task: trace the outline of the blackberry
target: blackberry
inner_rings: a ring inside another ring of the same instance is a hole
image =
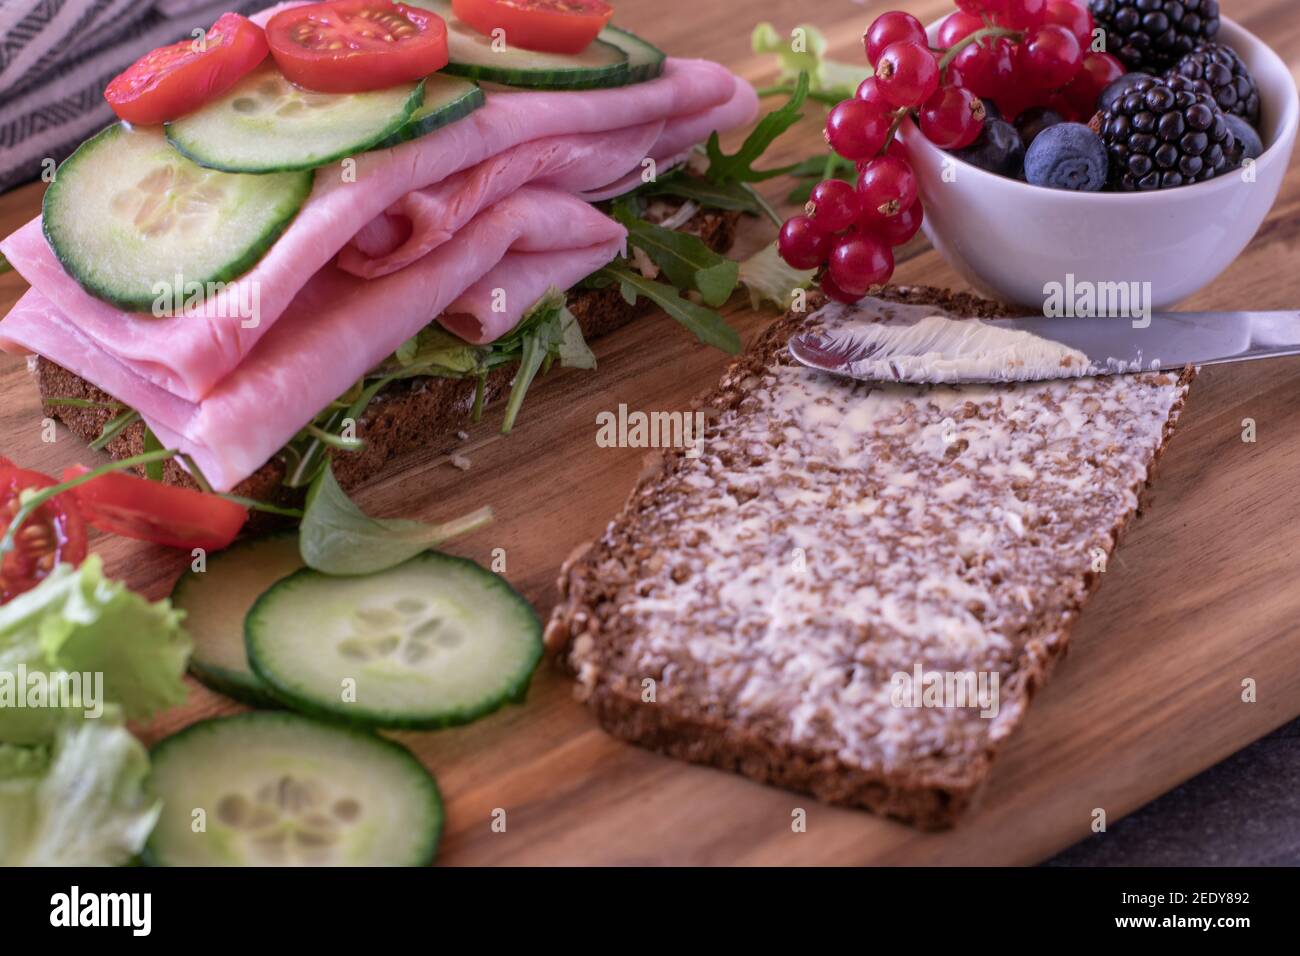
[[[1220,24],[1218,0],[1089,0],[1097,25],[1106,31],[1107,51],[1119,57],[1130,70],[1163,72],[1202,43],[1211,40],[1217,33]]]
[[[1260,111],[1260,95],[1254,79],[1246,65],[1233,49],[1218,43],[1206,43],[1180,59],[1172,70],[1178,74],[1203,81],[1208,85],[1219,107],[1223,112],[1238,115],[1253,126],[1258,126]]]
[[[1208,180],[1227,170],[1238,148],[1225,117],[1201,82],[1178,76],[1166,79],[1146,78],[1135,83],[1105,111],[1093,119],[1109,154],[1109,186],[1121,192],[1171,188]]]

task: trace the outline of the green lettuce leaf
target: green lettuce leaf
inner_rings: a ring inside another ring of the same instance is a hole
[[[796,290],[809,288],[816,274],[816,270],[797,270],[790,266],[780,257],[776,243],[771,243],[740,264],[739,279],[749,292],[752,307],[758,309],[764,301],[785,310],[790,308]]]
[[[872,72],[869,66],[835,60],[825,56],[829,43],[822,32],[812,25],[799,25],[795,30],[802,31],[802,49],[795,51],[795,33],[783,37],[769,21],[756,25],[751,37],[751,46],[756,54],[775,54],[778,58],[781,81],[794,81],[800,73],[810,74],[812,92],[829,95],[828,100],[833,103],[853,96],[858,85]]]
[[[53,686],[71,685],[73,675],[102,675],[103,703],[119,704],[129,719],[143,718],[160,709],[184,702],[183,676],[192,644],[181,626],[184,613],[173,609],[167,599],[151,603],[122,584],[104,577],[99,556],[91,555],[77,568],[61,564],[41,584],[0,607],[0,692],[23,693],[26,687],[16,687],[20,664],[29,676],[37,672]],[[40,743],[49,740],[68,713],[84,713],[90,688],[82,687],[82,696],[69,708],[0,706],[0,741],[8,743]]]
[[[110,714],[98,720],[69,721],[60,727],[52,744],[34,747],[0,744],[0,866],[56,866],[119,865],[127,862],[141,849],[156,821],[161,806],[147,793],[148,758],[144,747]]]

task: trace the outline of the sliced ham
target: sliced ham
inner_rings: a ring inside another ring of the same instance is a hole
[[[409,192],[429,186],[523,143],[550,136],[604,133],[695,114],[735,99],[739,82],[727,69],[708,61],[669,59],[660,79],[627,87],[579,92],[490,92],[485,106],[465,119],[395,149],[370,152],[357,157],[355,182],[344,182],[336,165],[318,170],[311,195],[287,230],[254,268],[230,285],[224,294],[205,302],[198,315],[160,319],[126,313],[89,295],[64,273],[45,240],[37,219],[0,244],[11,264],[106,353],[131,366],[142,377],[188,400],[199,400],[238,365],[277,322],[296,295],[364,227]],[[251,301],[247,283],[258,289],[259,315],[255,325],[243,317],[239,303]]]
[[[455,335],[477,344],[491,343],[514,328],[527,310],[552,288],[566,290],[610,262],[615,257],[605,257],[603,249],[593,247],[585,253],[564,252],[511,252],[500,263],[470,287],[448,307],[438,321]]]
[[[510,311],[477,313],[486,330],[477,340],[490,341],[511,328],[523,310],[536,301],[533,271],[520,267],[526,278],[516,281],[508,264],[513,253],[544,255],[554,280],[567,287],[622,253],[626,234],[624,228],[566,191],[527,185],[479,214],[458,233],[455,242],[447,242],[403,271],[369,281],[328,266],[313,277],[243,362],[199,402],[184,399],[148,380],[130,364],[104,354],[52,300],[33,289],[0,325],[0,335],[13,345],[39,353],[91,381],[141,413],[161,439],[192,455],[215,488],[226,491],[266,462],[315,415],[486,276],[499,283]],[[477,309],[477,299],[462,308]]]
[[[724,103],[689,115],[666,120],[662,132],[651,151],[646,154],[655,160],[657,176],[662,176],[688,159],[694,147],[707,140],[713,131],[726,131],[750,124],[758,112],[758,100],[756,92],[747,82],[737,79],[733,95]],[[638,187],[642,181],[642,169],[636,168],[611,182],[608,178],[601,187],[576,190],[585,199],[594,202],[620,195]]]
[[[657,122],[603,133],[548,137],[521,144],[431,186],[407,193],[380,217],[368,224],[338,256],[338,267],[362,278],[375,278],[399,270],[448,240],[479,211],[529,183],[547,184],[576,194],[606,181],[609,169],[635,168],[654,146],[665,124]]]

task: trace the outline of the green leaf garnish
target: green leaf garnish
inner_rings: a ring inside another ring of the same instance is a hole
[[[630,243],[644,251],[673,285],[682,290],[698,291],[707,305],[717,307],[726,302],[735,288],[738,275],[738,264],[713,251],[699,238],[688,233],[676,232],[648,222],[634,214],[627,203],[618,203],[613,210],[614,218],[628,229]]]
[[[300,551],[305,564],[323,573],[341,575],[365,574],[385,570],[454,537],[474,531],[488,523],[493,516],[490,508],[482,508],[460,518],[437,525],[402,519],[379,519],[368,516],[350,499],[338,484],[327,461],[309,489],[300,531]]]
[[[684,298],[675,288],[646,278],[619,261],[606,267],[601,271],[619,283],[622,296],[630,304],[634,304],[639,294],[656,304],[704,343],[731,354],[739,353],[741,346],[739,334],[717,312]]]
[[[781,107],[765,115],[756,125],[737,152],[729,155],[721,152],[719,135],[715,130],[705,146],[710,165],[705,174],[708,179],[717,183],[749,183],[761,181],[790,172],[793,166],[769,170],[754,170],[752,164],[761,157],[773,141],[799,121],[803,115],[800,110],[809,92],[810,81],[807,73],[800,73],[789,100]]]

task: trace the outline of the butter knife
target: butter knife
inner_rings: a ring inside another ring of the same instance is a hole
[[[811,368],[864,381],[927,383],[982,383],[1125,374],[1245,361],[1300,354],[1300,311],[1271,312],[1167,312],[1151,314],[1149,324],[1138,325],[1130,318],[1050,318],[1039,316],[998,319],[956,319],[941,314],[838,325],[827,330],[797,334],[788,343],[789,353],[799,362]]]

